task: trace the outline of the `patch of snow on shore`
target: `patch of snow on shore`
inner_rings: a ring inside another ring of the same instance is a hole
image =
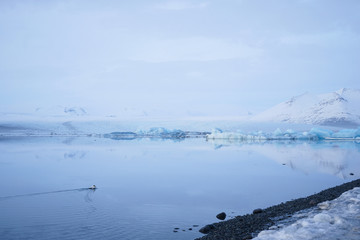
[[[259,233],[258,237],[253,239],[260,240],[308,240],[312,239],[323,240],[332,240],[339,239],[356,240],[360,238],[360,188],[358,187],[344,193],[338,198],[331,201],[327,201],[319,204],[317,208],[309,209],[307,213],[302,212],[298,217],[296,214],[292,217],[300,219],[290,225],[283,228],[276,226],[271,227],[271,229],[275,229],[279,228],[279,230],[266,230]]]

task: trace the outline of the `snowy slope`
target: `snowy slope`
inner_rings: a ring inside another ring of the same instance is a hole
[[[87,111],[82,107],[78,107],[74,106],[72,107],[56,106],[52,106],[54,107],[46,108],[37,108],[35,111],[35,116],[57,117],[72,116],[83,116],[87,115]]]
[[[279,104],[253,117],[253,120],[265,122],[280,122],[299,123],[319,125],[346,126],[356,126],[360,125],[360,90],[348,89],[343,88],[335,92],[325,94],[317,95],[306,93],[292,98],[288,101]]]

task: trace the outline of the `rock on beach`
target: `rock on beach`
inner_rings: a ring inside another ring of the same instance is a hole
[[[218,214],[217,213],[216,218],[218,218],[220,220],[225,220],[226,216],[226,213],[224,212],[222,212]]]
[[[276,223],[272,219],[279,219],[277,220],[285,219],[297,212],[306,209],[316,206],[316,204],[337,198],[343,193],[356,187],[360,187],[360,179],[359,179],[331,188],[330,188],[313,195],[306,197],[293,200],[260,210],[255,209],[252,214],[248,214],[224,221],[207,225],[199,230],[201,233],[208,234],[198,239],[199,240],[217,240],[240,239],[240,240],[252,238],[257,236],[260,231],[268,229]],[[326,207],[321,204],[317,207]]]

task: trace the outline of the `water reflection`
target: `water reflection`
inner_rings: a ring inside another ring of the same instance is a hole
[[[72,189],[62,190],[43,192],[37,193],[33,193],[16,195],[0,197],[0,201],[5,200],[10,200],[16,198],[30,197],[43,195],[54,194],[69,192],[82,192],[86,191],[87,192],[86,196],[86,200],[87,202],[91,201],[90,194],[92,194],[97,190],[95,189],[83,188],[80,188],[76,189]]]
[[[246,214],[257,208],[261,208],[299,197],[303,197],[358,177],[360,173],[359,152],[359,144],[351,142],[245,142],[207,141],[203,138],[186,138],[178,142],[167,139],[155,139],[113,140],[109,138],[83,137],[67,139],[59,137],[39,138],[13,138],[6,140],[0,138],[0,185],[2,200],[0,204],[0,239],[25,239],[25,236],[33,236],[27,239],[193,239],[202,235],[195,228],[191,231],[173,233],[174,228],[187,229],[195,225],[201,226],[217,220],[215,216],[222,211],[235,215]],[[78,187],[90,185],[95,184],[100,188],[96,192]],[[60,191],[56,189],[69,189]]]
[[[346,179],[353,175],[360,176],[360,166],[358,160],[360,157],[360,143],[355,141],[245,141],[234,141],[222,139],[217,140],[208,140],[208,142],[212,144],[215,149],[219,149],[232,146],[235,146],[244,151],[256,152],[281,164],[286,165],[295,170],[301,171],[307,174],[311,172],[316,171],[333,175]]]
[[[81,159],[85,157],[86,156],[86,152],[84,151],[71,151],[73,152],[68,152],[64,153],[64,159]]]

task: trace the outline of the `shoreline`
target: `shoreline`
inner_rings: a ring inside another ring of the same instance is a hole
[[[231,239],[242,240],[255,238],[260,231],[266,230],[278,221],[286,219],[295,213],[299,211],[317,206],[317,204],[322,202],[332,200],[339,197],[343,193],[356,187],[360,187],[360,179],[359,179],[327,189],[315,194],[302,198],[300,198],[276,205],[261,210],[257,209],[256,213],[237,216],[235,218],[207,225],[204,227],[207,233],[203,236],[195,240],[229,240]]]

